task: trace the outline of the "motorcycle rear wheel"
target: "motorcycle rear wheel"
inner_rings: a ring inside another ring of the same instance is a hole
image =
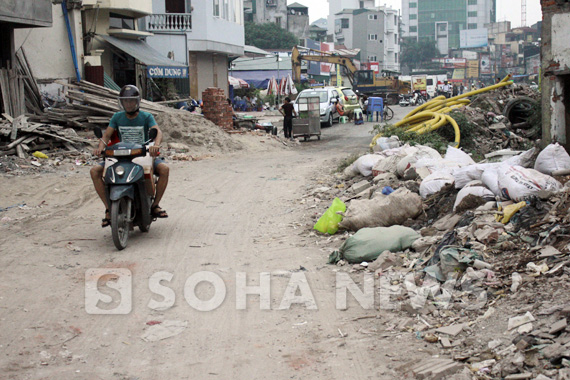
[[[126,215],[129,208],[130,199],[126,198],[122,198],[111,203],[111,219],[112,235],[114,244],[118,250],[123,250],[127,246],[130,228],[130,215]]]

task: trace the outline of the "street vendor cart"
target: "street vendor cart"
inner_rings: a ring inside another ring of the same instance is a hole
[[[306,142],[311,136],[316,136],[320,140],[321,133],[320,114],[320,100],[318,96],[316,97],[304,97],[297,99],[298,109],[298,117],[292,120],[292,135],[294,138],[303,137]]]

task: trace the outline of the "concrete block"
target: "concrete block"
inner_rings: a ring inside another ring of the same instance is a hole
[[[351,189],[350,189],[353,193],[358,194],[372,186],[367,180],[363,180],[359,182],[352,185]]]
[[[445,334],[453,336],[455,336],[461,332],[465,326],[465,324],[455,324],[457,325],[452,325],[436,329],[436,332]]]

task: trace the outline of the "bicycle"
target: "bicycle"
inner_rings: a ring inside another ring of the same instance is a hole
[[[388,106],[384,106],[383,113],[383,119],[384,121],[388,121],[392,119],[394,117],[394,113],[392,109]]]

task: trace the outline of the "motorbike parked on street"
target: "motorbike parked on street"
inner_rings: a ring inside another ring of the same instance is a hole
[[[134,226],[138,226],[141,232],[148,232],[154,219],[151,212],[151,206],[154,199],[156,181],[153,172],[153,159],[148,152],[148,146],[157,137],[157,130],[152,128],[149,132],[149,140],[142,144],[122,142],[106,147],[103,153],[105,160],[105,169],[104,174],[105,192],[111,215],[111,226],[113,242],[118,250],[126,248],[130,233],[134,228]],[[97,128],[93,131],[100,140],[103,136],[101,129]]]

